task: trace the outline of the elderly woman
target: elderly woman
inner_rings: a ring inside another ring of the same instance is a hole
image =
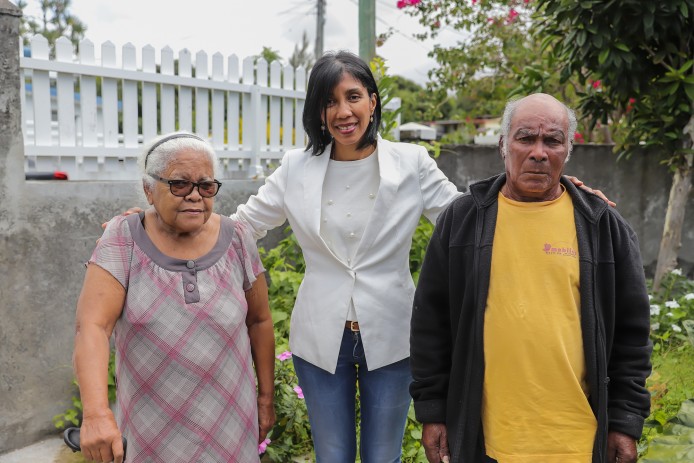
[[[175,133],[156,139],[140,158],[144,192],[151,207],[142,213],[118,217],[109,223],[88,264],[83,288],[78,302],[74,362],[84,408],[81,435],[82,452],[87,459],[100,462],[123,461],[121,434],[128,438],[128,461],[205,462],[258,462],[257,447],[273,425],[274,339],[265,278],[253,236],[240,222],[213,213],[214,198],[222,184],[215,179],[216,155],[209,144],[193,134]],[[107,390],[109,339],[115,329],[117,396],[116,419],[108,405]]]

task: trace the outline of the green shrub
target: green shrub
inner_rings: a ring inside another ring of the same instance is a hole
[[[661,290],[657,293],[651,293],[651,334],[655,351],[673,346],[681,345],[689,340],[684,323],[687,320],[694,320],[694,281],[687,280],[678,269],[667,275],[663,281]]]
[[[276,423],[268,437],[271,441],[266,450],[263,461],[288,463],[295,457],[312,453],[312,445],[309,422],[304,401],[300,398],[294,388],[299,385],[291,360],[281,355],[289,351],[288,343],[291,314],[299,287],[303,278],[305,267],[302,252],[294,236],[287,227],[287,237],[279,242],[277,246],[267,252],[261,247],[260,252],[269,282],[268,291],[274,327],[276,350],[279,358],[275,366],[275,399]]]

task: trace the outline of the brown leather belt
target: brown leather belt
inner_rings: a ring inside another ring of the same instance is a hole
[[[345,326],[346,329],[350,329],[351,331],[356,332],[360,331],[359,324],[357,321],[346,321]]]

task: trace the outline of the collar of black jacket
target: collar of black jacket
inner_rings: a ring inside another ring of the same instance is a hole
[[[593,223],[597,222],[601,215],[606,211],[608,207],[607,203],[597,196],[577,187],[563,175],[560,181],[570,195],[574,204],[574,208],[586,218],[589,222]],[[506,181],[506,175],[503,173],[475,183],[470,185],[470,194],[478,207],[485,208],[497,201],[498,193]]]

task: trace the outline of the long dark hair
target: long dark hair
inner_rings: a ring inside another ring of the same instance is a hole
[[[357,151],[376,143],[381,120],[381,104],[377,84],[367,63],[353,53],[345,51],[327,53],[317,60],[310,73],[303,115],[303,125],[309,140],[305,151],[311,150],[313,155],[321,155],[332,140],[329,130],[321,130],[322,120],[321,115],[325,114],[329,98],[331,97],[334,89],[342,79],[344,73],[347,73],[360,82],[366,89],[370,98],[372,94],[376,94],[376,105],[373,115],[373,119],[357,146]]]

